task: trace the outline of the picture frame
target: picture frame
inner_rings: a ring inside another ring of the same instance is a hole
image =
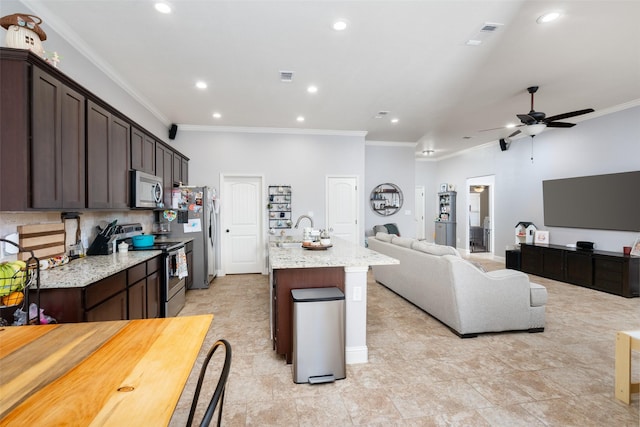
[[[440,184],[440,192],[447,192],[448,190],[449,185],[446,183],[442,183],[444,184]]]
[[[534,244],[540,245],[538,244],[548,245],[549,243],[549,231],[535,231],[534,240]]]
[[[638,237],[635,241],[632,247],[630,254],[636,256],[640,256],[640,237]]]

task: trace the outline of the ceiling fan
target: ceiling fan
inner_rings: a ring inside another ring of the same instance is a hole
[[[573,123],[563,122],[557,121],[593,112],[595,111],[591,108],[574,111],[556,115],[550,117],[546,117],[545,113],[536,111],[534,109],[534,95],[537,91],[539,87],[537,86],[532,86],[527,88],[528,93],[531,95],[531,109],[529,113],[525,114],[516,114],[522,124],[517,126],[524,128],[521,130],[517,130],[507,137],[509,138],[514,137],[522,132],[533,137],[543,131],[546,127],[565,128],[569,128],[576,125]]]

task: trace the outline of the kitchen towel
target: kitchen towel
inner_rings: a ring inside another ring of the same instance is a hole
[[[188,276],[187,262],[186,255],[184,248],[179,248],[176,257],[176,272],[179,278],[181,279]]]

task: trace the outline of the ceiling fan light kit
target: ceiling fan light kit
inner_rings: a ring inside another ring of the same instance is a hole
[[[511,138],[521,133],[532,137],[539,134],[548,127],[563,128],[569,128],[575,126],[575,123],[561,122],[560,120],[594,112],[592,108],[574,111],[547,117],[545,112],[535,111],[534,106],[534,94],[538,91],[539,86],[531,86],[526,89],[531,96],[531,108],[528,114],[516,114],[521,123],[518,127],[523,128],[515,131],[507,137]]]

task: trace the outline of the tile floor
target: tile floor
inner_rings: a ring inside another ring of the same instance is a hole
[[[272,349],[269,330],[268,277],[259,275],[237,275],[217,278],[208,290],[188,291],[186,308],[179,315],[214,313],[215,317],[206,342],[223,336],[233,345],[233,360],[223,413],[223,425],[228,426],[523,426],[639,426],[640,398],[636,394],[628,407],[614,398],[614,353],[615,331],[640,329],[640,298],[629,299],[537,277],[531,279],[547,287],[549,294],[546,331],[537,334],[519,333],[487,334],[471,339],[460,339],[439,322],[374,281],[369,273],[368,288],[368,332],[369,364],[347,365],[347,378],[330,384],[312,385],[293,383],[291,368]],[[193,372],[170,425],[184,425],[188,413],[195,375]],[[503,268],[499,262],[473,257],[488,269]],[[634,353],[633,380],[640,378],[640,354]],[[211,368],[217,381],[218,365]]]

